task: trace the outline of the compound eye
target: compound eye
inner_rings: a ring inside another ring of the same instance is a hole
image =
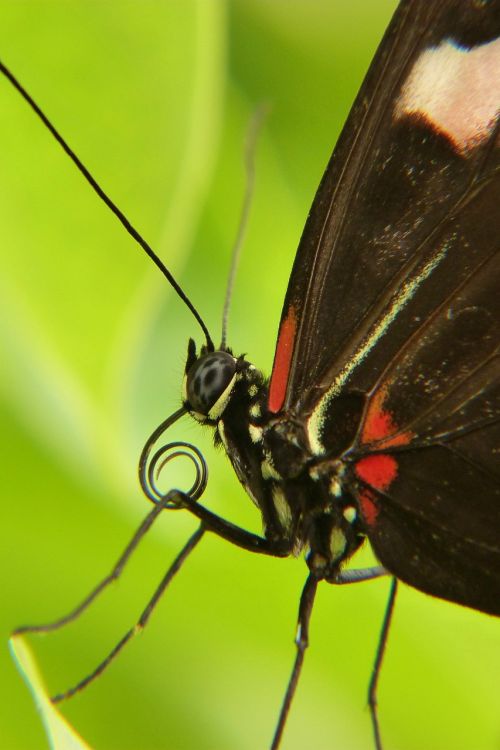
[[[187,375],[187,398],[192,410],[207,416],[211,409],[226,389],[234,375],[236,368],[236,360],[226,352],[219,351],[205,355],[196,361],[192,366]]]

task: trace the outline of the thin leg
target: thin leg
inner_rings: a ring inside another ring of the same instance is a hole
[[[389,575],[388,571],[383,566],[375,566],[371,567],[358,569],[350,569],[339,572],[337,576],[333,581],[335,585],[357,583],[375,579],[382,576]]]
[[[194,549],[206,531],[202,523],[195,533],[191,536],[166,573],[136,624],[128,631],[116,645],[105,659],[88,675],[74,686],[65,692],[56,695],[51,698],[53,703],[57,703],[70,697],[84,688],[102,673],[124,647],[128,641],[145,627],[156,605],[170,582],[181,567],[188,556]]]
[[[274,556],[287,556],[290,552],[290,544],[285,541],[275,542],[251,533],[237,526],[222,518],[200,505],[189,496],[177,491],[172,491],[161,499],[156,501],[153,508],[141,524],[110,573],[95,587],[81,603],[66,615],[52,622],[38,625],[23,625],[13,631],[12,635],[18,635],[26,633],[40,633],[53,631],[78,618],[96,598],[99,594],[121,575],[126,564],[143,537],[163,510],[177,508],[185,508],[200,520],[205,530],[214,533],[235,545],[256,553],[266,554]]]
[[[318,583],[318,580],[311,572],[307,579],[302,592],[299,609],[297,633],[295,641],[296,642],[297,652],[294,664],[280,713],[278,722],[272,742],[271,746],[271,750],[278,750],[292,701],[294,696],[301,671],[306,649],[309,643],[309,624]]]
[[[231,523],[225,519],[215,514],[194,500],[188,494],[178,493],[178,506],[187,510],[202,522],[206,530],[214,533],[218,536],[239,547],[255,553],[264,554],[277,557],[287,557],[291,552],[291,542],[285,539],[274,540],[259,536]]]
[[[397,579],[393,576],[380,634],[374,663],[368,691],[368,701],[372,722],[376,750],[383,750],[379,726],[377,708],[377,693],[378,681],[385,652],[388,636],[393,614],[397,590]]]
[[[18,635],[24,633],[37,633],[53,631],[76,619],[95,599],[106,587],[119,578],[128,560],[145,534],[149,530],[160,513],[166,508],[171,506],[171,499],[169,494],[164,499],[156,504],[153,509],[146,517],[137,530],[112,570],[91,592],[79,605],[66,615],[57,620],[47,624],[21,626],[14,631],[12,635]]]

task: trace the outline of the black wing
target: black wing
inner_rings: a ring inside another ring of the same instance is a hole
[[[421,322],[389,361],[369,394],[359,433],[348,457],[352,467],[349,480],[351,492],[358,498],[373,549],[383,564],[400,578],[426,592],[500,616],[500,228],[500,175],[483,183],[434,239],[428,256],[444,250],[447,255],[427,286],[423,286],[410,305],[412,315]]]
[[[365,403],[355,438],[349,427],[341,458],[349,468],[344,482],[359,504],[371,543],[381,562],[398,577],[431,594],[500,615],[500,134],[500,0],[478,3],[471,0],[408,0],[401,2],[364,83],[314,201],[293,268],[282,317],[269,398],[270,411],[291,410],[303,419],[313,453],[338,456],[339,415],[353,413],[351,404]]]
[[[293,267],[284,306],[270,387],[270,410],[293,407],[304,412],[313,407],[338,374],[354,359],[370,331],[374,330],[389,300],[418,267],[422,247],[465,199],[473,184],[495,171],[498,157],[493,158],[491,136],[468,141],[460,132],[460,121],[468,117],[470,81],[463,75],[467,54],[500,35],[500,2],[477,3],[472,0],[403,0],[394,16],[365,79],[324,176],[309,215]],[[448,99],[451,116],[411,83],[410,75],[420,63],[420,84]],[[455,85],[439,90],[439,76],[431,73],[448,68],[455,67]],[[498,90],[500,75],[497,46],[491,57],[490,88]],[[374,361],[360,384],[365,388],[374,375]],[[398,347],[401,337],[394,336],[394,326],[388,326],[392,347]],[[415,102],[411,102],[405,87],[415,88]],[[455,111],[458,131],[453,128],[453,107]],[[386,348],[389,336],[385,334],[382,347]]]

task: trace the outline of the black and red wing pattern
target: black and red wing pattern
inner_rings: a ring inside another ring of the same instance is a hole
[[[346,484],[359,501],[372,547],[383,564],[398,577],[431,594],[500,615],[500,122],[500,0],[478,3],[473,0],[408,0],[401,2],[367,76],[317,194],[300,245],[285,302],[270,390],[270,411],[292,410],[306,421],[313,452],[329,456],[334,441],[335,415],[357,394],[363,394],[365,407],[356,436],[341,454],[349,468]]]
[[[443,129],[435,129],[422,112],[396,115],[402,87],[419,56],[449,40],[457,45],[478,45],[500,36],[500,1],[478,3],[473,0],[403,0],[390,24],[359,93],[316,195],[297,253],[285,301],[271,382],[269,406],[274,413],[290,407],[306,409],[315,404],[359,347],[361,341],[380,316],[385,303],[418,263],[421,247],[466,197],[471,185],[497,168],[490,141],[482,140],[476,148],[460,150],[453,141],[453,132],[444,121]],[[457,65],[457,90],[443,94],[460,98],[460,84],[467,86]],[[398,348],[392,325],[390,335],[393,347]],[[436,67],[445,66],[445,56],[436,59]],[[368,383],[374,369],[366,368]]]
[[[351,483],[353,493],[357,496],[365,518],[372,546],[382,563],[401,578],[426,592],[500,615],[500,361],[499,340],[500,322],[499,281],[500,259],[500,174],[493,182],[487,181],[446,226],[440,244],[451,248],[449,268],[444,264],[433,280],[438,285],[440,273],[447,293],[428,315],[424,310],[420,325],[389,362],[371,391],[356,444],[350,451],[358,487]],[[450,292],[448,281],[452,274],[456,284]],[[431,300],[435,290],[428,286],[428,296]]]

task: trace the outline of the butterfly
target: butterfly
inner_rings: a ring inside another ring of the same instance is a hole
[[[304,600],[308,608],[318,581],[342,582],[342,565],[367,537],[386,570],[423,591],[497,615],[496,542],[498,414],[494,388],[498,386],[494,291],[498,276],[498,186],[498,92],[482,72],[495,70],[498,4],[403,2],[381,47],[328,168],[305,229],[286,296],[269,392],[257,371],[230,352],[213,353],[210,338],[199,362],[192,344],[187,361],[184,407],[200,421],[212,423],[240,478],[264,516],[265,541],[231,527],[204,512],[195,491],[182,502],[212,530],[238,544],[278,556],[306,550],[310,574]],[[459,83],[470,83],[462,112]],[[459,499],[474,494],[475,513]],[[470,110],[481,101],[479,116]]]

